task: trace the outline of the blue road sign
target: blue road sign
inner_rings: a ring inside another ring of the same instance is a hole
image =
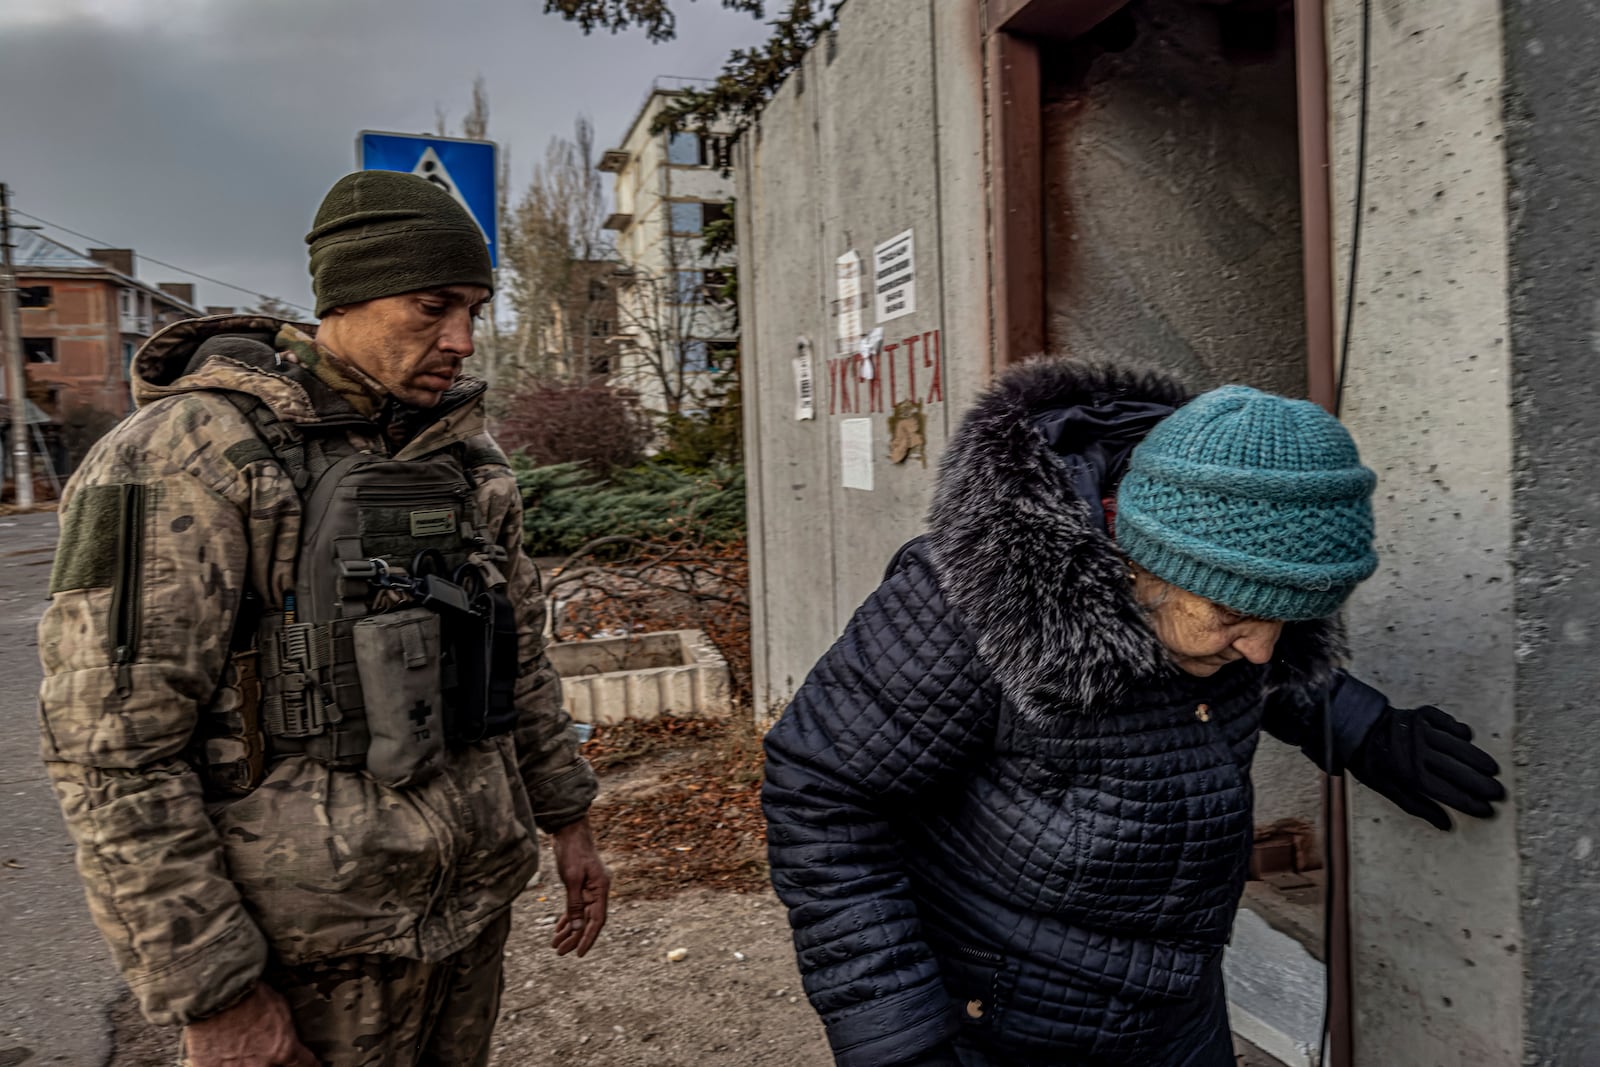
[[[489,141],[368,131],[361,131],[357,139],[357,167],[363,170],[386,170],[417,174],[441,186],[467,208],[484,233],[493,265],[498,265],[497,179],[499,171],[497,145]]]

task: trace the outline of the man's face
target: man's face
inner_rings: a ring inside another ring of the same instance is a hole
[[[421,409],[434,406],[460,373],[463,362],[473,354],[472,325],[491,293],[482,287],[461,285],[424,290],[381,298],[335,310],[320,323],[316,338],[341,358],[359,367],[401,402]]]

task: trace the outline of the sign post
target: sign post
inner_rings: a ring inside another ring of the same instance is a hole
[[[362,170],[385,170],[416,174],[440,186],[466,208],[484,233],[492,264],[498,267],[498,146],[491,141],[370,131],[361,131],[357,138],[357,167]]]

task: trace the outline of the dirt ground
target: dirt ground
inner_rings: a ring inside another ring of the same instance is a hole
[[[767,885],[759,805],[760,749],[752,728],[669,720],[659,725],[602,730],[584,750],[602,777],[602,791],[591,816],[616,885],[610,916],[600,940],[586,959],[556,957],[548,941],[565,899],[547,848],[537,879],[515,905],[513,929],[506,953],[506,989],[491,1064],[504,1067],[831,1067],[822,1025],[802,994],[785,911]],[[174,1062],[174,1034],[146,1026],[126,996],[113,1011],[117,1049],[108,1067],[166,1067]],[[1241,1052],[1241,1067],[1277,1067],[1272,1060]]]

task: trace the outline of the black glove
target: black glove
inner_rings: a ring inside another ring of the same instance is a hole
[[[1426,820],[1442,831],[1451,829],[1451,820],[1440,805],[1448,805],[1470,816],[1488,818],[1495,814],[1490,802],[1505,800],[1505,787],[1496,779],[1501,769],[1492,757],[1471,743],[1472,729],[1436,707],[1426,706],[1415,709],[1388,708],[1381,714],[1347,764],[1358,779],[1412,815]]]

